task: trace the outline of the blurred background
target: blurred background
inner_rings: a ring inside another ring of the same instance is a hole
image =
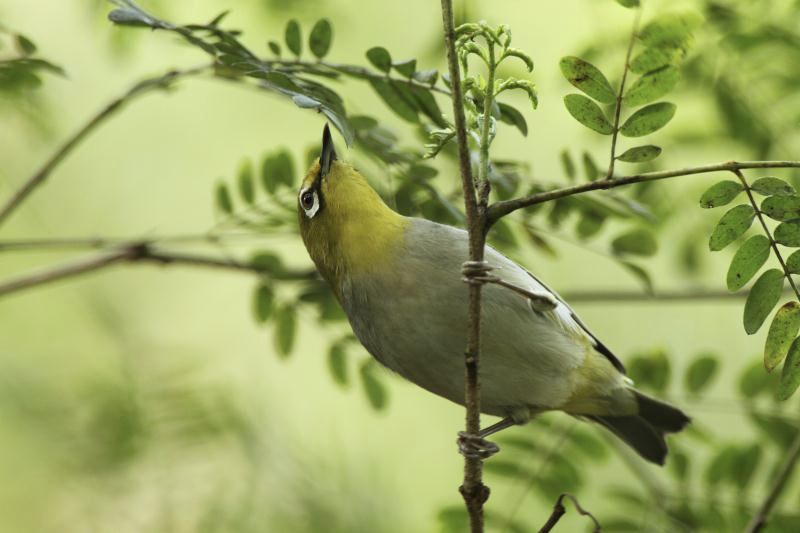
[[[84,531],[253,531],[459,531],[462,460],[454,445],[465,411],[369,364],[364,350],[347,340],[347,325],[317,312],[326,305],[311,295],[299,301],[296,287],[275,287],[276,314],[290,308],[297,329],[279,317],[253,319],[258,275],[187,265],[121,264],[107,270],[0,297],[0,530],[11,532]],[[569,488],[609,531],[737,530],[754,511],[798,426],[796,401],[775,403],[760,363],[765,331],[749,337],[741,329],[742,298],[648,299],[641,279],[607,245],[628,222],[611,220],[589,238],[576,234],[570,214],[558,228],[541,220],[535,233],[512,227],[508,252],[565,296],[598,336],[654,391],[684,408],[696,421],[691,431],[672,438],[673,455],[664,469],[648,465],[610,444],[603,432],[560,415],[506,433],[503,452],[487,465],[491,531],[533,531],[543,524],[558,493]],[[304,172],[307,152],[317,144],[325,119],[276,96],[205,76],[138,98],[86,139],[0,230],[1,241],[83,237],[134,239],[175,237],[170,249],[236,259],[266,252],[279,255],[287,268],[305,271],[312,267],[290,223],[276,230],[232,232],[222,243],[205,243],[202,236],[221,222],[213,187],[233,180],[244,159],[258,167],[264,154],[289,151],[296,177]],[[668,10],[694,13],[701,22],[677,94],[678,114],[657,140],[666,151],[655,168],[672,168],[737,159],[798,159],[800,122],[797,2],[652,2],[645,4],[644,20]],[[143,78],[207,62],[205,55],[170,33],[112,26],[106,17],[112,5],[98,0],[0,1],[0,25],[35,41],[38,55],[63,68],[66,74],[43,73],[41,88],[0,94],[0,196],[6,197],[99,109]],[[459,17],[512,25],[515,46],[533,55],[540,107],[531,112],[523,94],[509,98],[528,119],[528,137],[507,126],[498,134],[493,157],[523,162],[523,185],[568,183],[561,161],[564,148],[579,162],[586,151],[604,165],[608,143],[570,119],[560,99],[571,90],[557,64],[565,54],[590,57],[612,77],[620,74],[633,15],[612,0],[506,1],[460,3]],[[330,61],[366,66],[365,50],[384,45],[397,58],[417,58],[418,68],[444,68],[438,2],[350,2],[342,0],[213,0],[173,1],[141,0],[143,8],[177,23],[205,22],[229,8],[225,26],[243,30],[242,42],[266,57],[268,40],[282,41],[286,22],[295,17],[306,31],[322,16],[334,25]],[[635,263],[648,271],[656,294],[722,292],[730,253],[709,254],[705,240],[720,215],[697,209],[699,194],[715,181],[710,175],[663,182],[641,194],[657,215],[647,223],[658,239],[658,252]],[[424,140],[415,127],[401,120],[362,82],[336,82],[349,114],[370,114],[396,134],[399,144],[421,151]],[[78,256],[86,251],[39,248],[23,252],[0,249],[2,279]],[[400,177],[339,141],[343,157],[360,161],[378,187],[390,192]],[[771,531],[796,531],[800,491],[791,485]],[[716,361],[700,387],[687,384],[687,370],[699,357]],[[434,161],[443,189],[458,187],[453,162],[444,156]],[[588,525],[570,509],[559,530],[577,532]],[[14,54],[9,40],[0,51],[0,58]],[[328,353],[336,340],[344,356]],[[447,116],[451,103],[438,100]]]

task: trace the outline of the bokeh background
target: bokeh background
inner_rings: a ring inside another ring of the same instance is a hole
[[[453,443],[464,418],[463,410],[380,370],[388,405],[376,411],[366,399],[357,375],[364,351],[351,350],[348,387],[332,380],[326,358],[329,343],[347,329],[320,323],[314,313],[300,312],[295,346],[289,358],[276,355],[272,325],[260,325],[252,318],[254,275],[192,266],[125,265],[0,298],[0,530],[11,532],[265,531],[434,532],[448,526],[448,508],[457,509],[463,463]],[[578,466],[580,502],[600,519],[623,516],[630,522],[608,530],[727,530],[722,517],[701,527],[664,519],[654,503],[633,509],[631,499],[648,493],[647,483],[656,483],[669,507],[713,500],[720,515],[751,514],[784,449],[748,417],[754,410],[778,417],[785,432],[796,428],[796,406],[742,396],[740,376],[760,360],[764,333],[748,337],[740,328],[743,299],[595,301],[576,298],[575,310],[623,360],[661,352],[669,362],[664,394],[686,409],[696,420],[694,433],[671,439],[691,459],[683,475],[629,460],[609,446],[600,430],[586,427],[588,447],[564,448],[559,438],[575,426],[566,416],[546,417],[543,427],[510,429],[508,434],[537,445],[514,456],[534,477],[555,452]],[[0,231],[0,240],[61,237],[200,235],[216,223],[212,189],[220,178],[231,178],[241,160],[288,147],[301,173],[306,150],[318,142],[324,119],[277,97],[213,79],[198,79],[140,98],[88,138]],[[645,18],[668,9],[688,9],[712,20],[698,28],[692,66],[677,95],[679,114],[659,138],[664,168],[759,157],[798,158],[797,45],[796,2],[646,2]],[[44,76],[45,85],[24,97],[0,96],[0,194],[7,195],[98,109],[141,78],[204,61],[202,54],[169,34],[114,27],[105,19],[111,5],[89,0],[0,1],[0,24],[35,39],[40,55],[65,68],[66,76]],[[619,72],[631,14],[611,0],[502,1],[466,5],[468,17],[512,25],[516,46],[533,55],[541,108],[527,115],[530,136],[503,128],[494,147],[496,157],[523,160],[544,183],[564,182],[559,153],[567,146],[579,157],[585,149],[605,162],[607,145],[569,118],[560,100],[570,89],[558,70],[558,58],[591,49],[606,71]],[[206,21],[225,8],[232,10],[225,24],[244,30],[243,41],[265,54],[267,39],[281,40],[286,21],[296,17],[306,29],[322,16],[334,23],[333,61],[365,65],[364,50],[378,44],[427,68],[443,68],[438,2],[354,2],[339,0],[142,1],[142,5],[171,21]],[[659,253],[643,261],[658,291],[722,291],[729,255],[707,253],[704,242],[718,215],[697,209],[697,197],[714,179],[700,176],[658,184],[670,212],[658,227]],[[556,255],[522,244],[514,255],[561,293],[579,295],[589,291],[643,292],[641,282],[605,250],[619,226],[611,224],[589,243],[580,241],[567,226],[548,235]],[[490,513],[535,531],[553,505],[531,481],[489,469]],[[708,462],[725,444],[764,447],[758,469],[743,487],[717,485]],[[278,250],[291,266],[307,268],[310,262],[295,235],[264,233],[230,240],[212,251],[235,257],[261,249]],[[349,112],[376,115],[407,144],[421,148],[419,138],[364,85],[349,80],[340,86]],[[742,16],[737,32],[783,27],[786,41],[734,52],[714,11],[724,8]],[[75,256],[75,250],[0,252],[0,276],[7,277]],[[719,360],[719,373],[702,396],[686,394],[682,371],[701,353]],[[763,123],[737,131],[733,112],[745,107]],[[560,529],[575,532],[587,524],[570,510]],[[799,499],[796,486],[784,495],[787,516]],[[391,188],[377,166],[371,179]],[[456,181],[452,164],[439,165]],[[581,458],[600,447],[598,460]],[[739,92],[719,86],[732,79]],[[187,251],[202,245],[179,243]]]

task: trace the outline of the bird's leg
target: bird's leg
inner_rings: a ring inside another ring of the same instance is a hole
[[[485,439],[487,437],[502,430],[517,424],[513,417],[507,417],[494,424],[483,429],[477,434],[471,434],[464,432],[459,432],[457,442],[461,454],[469,458],[475,458],[486,459],[497,453],[500,449],[498,445]]]
[[[485,261],[467,261],[462,264],[462,280],[467,283],[472,284],[494,283],[509,289],[529,299],[532,308],[536,311],[548,311],[554,309],[558,303],[555,297],[548,292],[535,292],[506,281],[498,276],[491,273],[491,271],[500,268],[491,266]]]
[[[509,416],[509,417],[504,418],[498,422],[487,427],[483,429],[479,432],[479,436],[484,438],[489,436],[509,427],[519,424],[513,417]]]

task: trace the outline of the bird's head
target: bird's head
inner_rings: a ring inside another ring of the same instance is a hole
[[[311,167],[303,180],[298,196],[298,208],[301,236],[310,256],[321,273],[337,292],[343,276],[374,270],[388,257],[401,241],[407,221],[388,207],[377,193],[352,166],[338,159],[327,123],[323,132],[321,156]]]

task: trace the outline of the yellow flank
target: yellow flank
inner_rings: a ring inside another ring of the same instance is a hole
[[[395,253],[402,252],[405,232],[409,220],[390,209],[360,174],[348,164],[337,160],[332,162],[329,173],[322,180],[319,186],[321,194],[321,208],[313,218],[309,218],[300,210],[299,218],[302,237],[312,259],[323,276],[333,287],[337,297],[341,297],[341,284],[346,276],[350,278],[371,272],[387,272],[385,266]],[[310,168],[303,182],[303,189],[312,187],[319,178],[319,161]]]
[[[573,393],[567,402],[560,409],[572,414],[591,415],[614,415],[619,416],[636,414],[638,410],[637,403],[634,396],[622,380],[619,372],[606,358],[587,343],[586,348],[587,352],[583,363],[575,372],[573,376]]]

